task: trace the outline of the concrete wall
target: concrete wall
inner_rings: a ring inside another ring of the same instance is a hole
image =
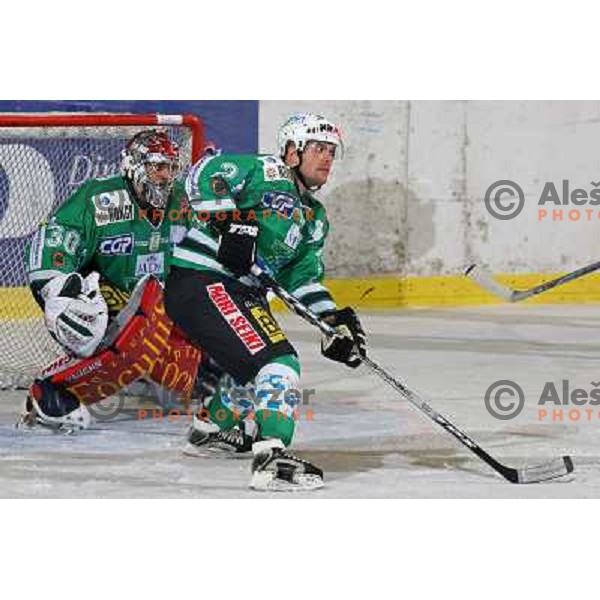
[[[582,188],[589,193],[600,180],[600,156],[596,140],[600,140],[600,102],[515,101],[261,101],[259,119],[259,151],[273,152],[277,129],[290,112],[307,110],[322,113],[341,124],[345,132],[347,151],[343,161],[337,163],[331,181],[320,193],[329,210],[333,228],[326,255],[329,276],[364,276],[374,274],[433,275],[455,275],[472,261],[482,262],[496,272],[548,272],[574,268],[598,258],[597,233],[600,229],[599,212],[595,205],[537,205],[546,181],[553,181],[560,193],[563,179],[569,179],[571,188]],[[525,205],[521,213],[512,220],[496,220],[487,212],[483,199],[488,186],[501,178],[516,181],[524,191]],[[563,209],[563,221],[538,218],[538,208]],[[577,221],[568,221],[568,210],[578,208],[582,217]],[[588,217],[584,209],[594,209]]]

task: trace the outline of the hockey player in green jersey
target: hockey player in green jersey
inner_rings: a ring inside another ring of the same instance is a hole
[[[179,171],[179,148],[163,131],[147,130],[134,135],[122,152],[121,175],[102,179],[92,179],[81,186],[36,233],[28,248],[28,271],[31,290],[44,312],[46,326],[51,334],[74,361],[94,355],[105,336],[110,318],[121,311],[138,282],[149,275],[164,283],[168,270],[172,246],[185,235],[189,205],[184,186],[175,179]],[[25,418],[28,423],[59,427],[63,425],[85,427],[89,422],[89,414],[77,397],[44,377],[33,383],[27,401]],[[122,362],[114,373],[123,372],[127,365]],[[161,298],[155,301],[162,303],[161,286],[154,286]]]
[[[343,151],[340,129],[321,115],[295,114],[279,129],[279,156],[218,154],[204,158],[191,170],[185,185],[195,212],[193,226],[174,250],[171,271],[167,279],[165,295],[166,311],[191,341],[202,347],[238,384],[253,386],[245,398],[226,389],[212,398],[203,418],[195,418],[188,440],[198,448],[229,448],[238,453],[252,449],[254,456],[250,486],[255,489],[311,489],[323,486],[323,472],[317,467],[284,449],[291,444],[295,428],[294,411],[297,406],[300,368],[297,354],[271,313],[263,291],[249,272],[255,263],[335,328],[339,335],[323,340],[322,351],[326,357],[357,368],[365,351],[365,336],[356,313],[349,307],[339,310],[323,282],[322,251],[329,229],[325,208],[313,194],[327,182],[335,158]]]

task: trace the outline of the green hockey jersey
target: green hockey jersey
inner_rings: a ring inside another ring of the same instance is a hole
[[[162,281],[166,278],[169,266],[172,246],[184,236],[190,221],[187,214],[189,205],[183,184],[176,182],[171,193],[166,210],[154,220],[150,209],[146,212],[140,208],[130,185],[123,177],[90,180],[79,188],[56,212],[48,222],[41,225],[33,237],[27,249],[27,263],[30,285],[34,294],[51,278],[60,274],[78,272],[84,276],[95,270],[100,273],[102,283],[127,295],[143,275],[152,274]]]
[[[279,157],[267,155],[242,155],[220,154],[207,157],[193,167],[186,180],[186,188],[193,211],[192,226],[183,240],[174,248],[172,264],[185,268],[211,271],[231,275],[217,260],[218,238],[225,224],[233,220],[250,225],[258,225],[257,264],[272,276],[284,287],[318,314],[335,310],[336,306],[329,292],[322,284],[324,273],[322,258],[323,246],[329,230],[329,225],[324,207],[310,192],[300,193],[293,180],[290,170]]]

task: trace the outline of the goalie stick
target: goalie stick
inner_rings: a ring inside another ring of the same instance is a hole
[[[517,302],[542,293],[553,288],[571,281],[600,269],[600,260],[557,278],[541,284],[529,289],[520,291],[501,284],[487,271],[479,265],[475,264],[470,265],[465,271],[465,275],[487,291],[510,302]]]
[[[571,473],[574,469],[572,459],[567,455],[541,465],[517,469],[506,466],[495,459],[473,440],[425,402],[414,392],[401,382],[388,373],[381,367],[367,356],[361,360],[384,381],[392,387],[405,399],[436,423],[451,434],[470,450],[510,482],[519,484],[534,483],[557,478]],[[252,273],[265,289],[269,289],[275,294],[292,310],[305,320],[319,328],[323,333],[330,336],[335,334],[335,330],[321,319],[313,312],[283,288],[274,280],[255,265],[252,269]]]

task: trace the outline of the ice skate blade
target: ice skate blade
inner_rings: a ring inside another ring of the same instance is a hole
[[[308,474],[299,474],[294,476],[294,481],[292,482],[277,478],[273,471],[258,471],[253,473],[249,487],[257,491],[295,492],[308,491],[319,489],[324,487],[324,483],[322,478],[316,475]]]
[[[236,452],[227,447],[214,444],[210,445],[197,446],[188,442],[183,446],[182,451],[183,455],[198,458],[204,458],[228,460],[235,460],[252,458],[252,452]]]

